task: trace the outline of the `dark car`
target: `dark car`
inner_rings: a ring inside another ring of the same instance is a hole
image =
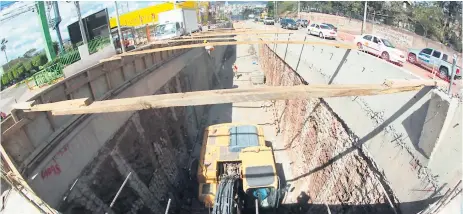
[[[290,29],[297,30],[298,28],[297,23],[292,19],[282,19],[280,23],[281,27],[282,28],[286,29]]]
[[[298,26],[306,28],[307,27],[309,23],[308,20],[303,19],[299,19],[295,22],[299,25]]]
[[[337,32],[337,27],[334,26],[334,25],[326,23],[322,23],[323,25],[327,25],[328,26],[336,32]]]

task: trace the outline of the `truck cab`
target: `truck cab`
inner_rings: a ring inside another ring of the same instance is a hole
[[[256,125],[250,124],[224,123],[210,126],[205,131],[197,171],[197,179],[199,187],[198,197],[205,207],[213,208],[213,213],[219,209],[221,210],[230,207],[236,207],[241,211],[250,209],[255,210],[257,204],[259,209],[267,210],[277,208],[280,200],[280,180],[277,174],[275,161],[272,148],[266,145],[262,128]],[[234,202],[236,206],[227,205],[226,207],[224,202],[230,198],[235,198]],[[236,213],[234,212],[220,212],[223,213]]]
[[[155,31],[155,37],[157,40],[170,39],[179,37],[183,35],[184,35],[184,30],[181,26],[179,22],[175,22],[171,23],[167,22],[169,23],[160,24],[156,26]]]
[[[413,64],[419,65],[429,70],[437,70],[441,76],[441,77],[445,77],[449,78],[452,74],[452,65],[450,57],[446,54],[439,50],[434,49],[430,48],[425,48],[423,49],[409,49],[408,54],[407,60]],[[461,79],[461,68],[458,66],[456,66],[455,71],[455,79]]]
[[[158,17],[158,24],[155,29],[155,39],[158,40],[170,39],[175,38],[199,31],[198,21],[195,10],[187,9],[176,9],[160,13]]]

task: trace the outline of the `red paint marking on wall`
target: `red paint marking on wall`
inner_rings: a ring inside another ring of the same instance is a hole
[[[56,158],[57,155],[61,156],[65,155],[63,154],[66,153],[69,149],[69,144],[66,144],[63,148],[59,150],[55,156]]]
[[[60,165],[57,163],[56,163],[43,170],[42,169],[41,175],[42,179],[44,179],[52,175],[59,175],[61,172]]]

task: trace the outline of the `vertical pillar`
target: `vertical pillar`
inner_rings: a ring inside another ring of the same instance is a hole
[[[156,213],[157,211],[163,209],[156,197],[152,194],[148,188],[138,176],[134,169],[127,162],[119,153],[116,149],[111,155],[111,156],[116,164],[118,169],[122,176],[126,176],[129,172],[133,172],[131,177],[128,181],[129,185],[137,194],[142,200],[144,205],[148,207],[152,212]]]
[[[48,22],[47,20],[45,7],[43,1],[38,1],[36,4],[37,9],[42,29],[42,34],[45,44],[45,51],[49,62],[56,58],[56,54],[53,48],[53,46],[49,30]]]

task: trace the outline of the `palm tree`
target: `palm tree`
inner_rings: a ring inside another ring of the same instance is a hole
[[[8,41],[8,39],[7,41],[4,37],[1,42],[1,51],[3,51],[5,55],[8,67],[9,69],[10,67],[7,56],[6,51],[6,44]]]

